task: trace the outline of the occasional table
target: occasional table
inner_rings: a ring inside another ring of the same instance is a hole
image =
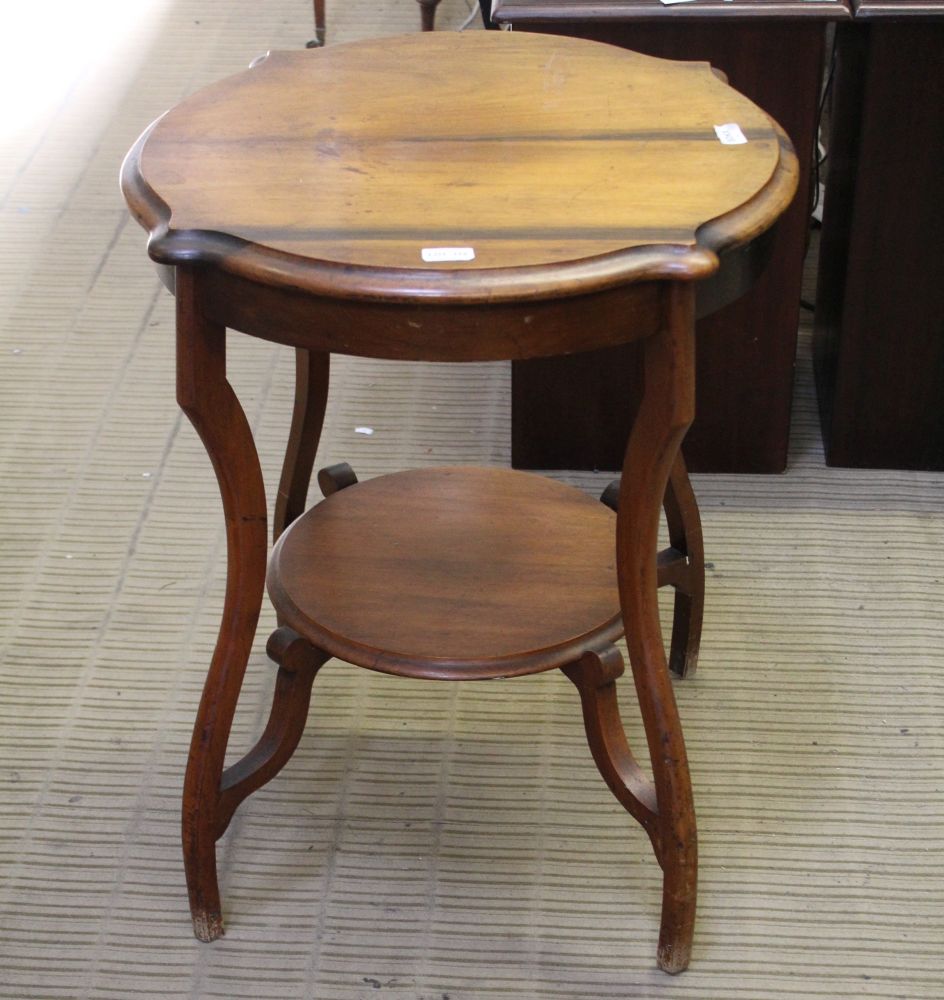
[[[560,668],[579,690],[591,754],[615,797],[646,830],[664,875],[658,963],[671,973],[688,965],[695,914],[697,851],[688,764],[659,624],[657,587],[670,584],[677,592],[671,659],[680,672],[695,664],[704,573],[697,506],[677,451],[694,412],[694,283],[746,284],[755,272],[753,246],[790,202],[798,168],[786,136],[773,121],[701,64],[675,64],[580,40],[485,32],[409,36],[271,56],[255,68],[196,93],[150,127],[127,156],[122,175],[123,191],[177,300],[178,400],[200,434],[217,472],[227,525],[228,573],[223,619],[198,712],[184,786],[183,844],[194,931],[208,941],[223,933],[214,847],[242,800],[275,775],[292,755],[305,723],[313,677],[330,656],[389,674],[443,680],[507,678]],[[343,463],[318,474],[326,500],[303,512],[326,400],[331,352],[407,361],[518,360],[599,349],[639,342],[646,382],[618,485],[605,492],[602,504],[563,484],[512,470],[453,467],[405,471],[360,483]],[[224,769],[227,740],[262,601],[267,559],[267,504],[252,432],[226,374],[226,328],[296,348],[296,404],[274,515],[275,550],[268,562],[268,587],[280,624],[267,646],[279,669],[271,715],[261,739],[242,760]],[[615,683],[624,665],[616,644],[623,627],[654,772],[650,779],[632,756],[619,720]],[[656,551],[661,506],[669,522],[670,547]]]
[[[833,466],[944,470],[944,252],[944,0],[857,0],[855,21],[837,32],[836,75],[816,304],[814,362],[827,463]]]
[[[777,229],[768,269],[746,294],[736,300],[699,295],[697,387],[698,413],[684,445],[689,469],[702,472],[778,473],[786,467],[803,264],[809,230],[810,202],[826,24],[851,20],[848,0],[704,0],[666,5],[658,0],[494,0],[493,17],[516,30],[558,34],[604,41],[661,58],[707,61],[727,75],[730,83],[778,121],[794,144],[800,167],[798,194]],[[518,362],[513,365],[512,404],[512,463],[519,468],[619,469],[626,434],[639,398],[637,350],[630,345],[597,355]]]

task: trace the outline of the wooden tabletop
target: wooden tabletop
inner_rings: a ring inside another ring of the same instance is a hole
[[[258,66],[194,94],[158,121],[130,152],[123,169],[123,191],[137,219],[151,231],[150,255],[165,264],[207,259],[257,280],[351,297],[432,295],[495,298],[565,290],[571,294],[642,277],[702,278],[717,268],[715,252],[747,242],[770,226],[793,195],[797,168],[788,139],[767,115],[716,77],[706,64],[670,62],[583,40],[518,33],[441,33],[382,39],[306,51],[273,53]],[[733,146],[720,141],[714,126],[736,123],[746,141]],[[462,248],[470,260],[424,260],[423,251]]]

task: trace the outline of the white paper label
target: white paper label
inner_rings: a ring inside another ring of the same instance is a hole
[[[747,143],[747,139],[737,123],[728,123],[720,125],[715,125],[714,129],[718,138],[722,144],[731,145]]]
[[[469,247],[430,247],[421,249],[421,257],[424,262],[470,261],[475,259],[475,253],[473,248]]]
[[[663,5],[672,5],[680,3],[693,2],[693,0],[661,0]]]

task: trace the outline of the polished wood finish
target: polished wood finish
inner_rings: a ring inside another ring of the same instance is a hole
[[[797,197],[774,232],[768,267],[742,299],[731,293],[713,300],[707,294],[699,304],[697,390],[700,409],[683,448],[691,471],[770,473],[782,471],[786,465],[803,258],[807,240],[813,154],[826,20],[850,18],[846,2],[799,0],[784,3],[698,2],[667,7],[656,0],[622,0],[610,4],[537,0],[497,0],[494,17],[520,31],[550,32],[609,42],[658,57],[703,60],[724,71],[732,85],[775,118],[794,142],[800,167]],[[513,365],[512,398],[512,463],[519,468],[619,469],[624,441],[638,402],[639,357],[634,346],[573,358],[557,358]]]
[[[285,622],[332,655],[373,670],[432,679],[477,679],[514,676],[553,668],[572,661],[584,649],[615,641],[623,631],[616,582],[613,514],[586,494],[540,476],[503,469],[447,467],[398,473],[365,482],[332,495],[306,513],[276,546],[269,564],[269,593]]]
[[[704,612],[704,547],[699,510],[681,452],[678,452],[662,499],[671,545],[657,554],[657,578],[659,587],[672,586],[675,590],[673,626],[669,662],[670,669],[680,677],[690,677],[696,670]],[[621,482],[618,478],[608,485],[600,500],[614,511],[618,511]]]
[[[149,253],[164,264],[213,259],[224,271],[264,282],[339,297],[455,300],[538,297],[561,285],[571,294],[597,290],[608,280],[623,281],[636,247],[651,257],[651,277],[704,277],[717,268],[710,256],[762,232],[770,204],[785,205],[795,185],[775,182],[788,141],[768,116],[720,81],[705,65],[675,63],[569,39],[475,33],[407,36],[303,52],[275,52],[257,66],[194,94],[158,122],[134,154],[126,172],[125,194],[140,220],[152,231]],[[472,246],[475,260],[444,263],[422,261],[423,247]],[[720,144],[712,125],[736,120],[751,141],[738,147]],[[416,60],[439,81],[435,88],[416,87]],[[492,85],[514,64],[515,88],[506,94]],[[252,87],[255,114],[246,115],[245,91]],[[734,210],[754,216],[726,221]],[[649,109],[662,108],[656,123]]]
[[[863,4],[857,10],[856,23],[838,32],[835,93],[829,149],[829,169],[820,251],[813,358],[826,456],[829,465],[873,468],[944,469],[944,260],[941,250],[944,190],[941,165],[944,159],[944,4]],[[916,7],[929,19],[919,19]]]
[[[220,828],[220,803],[224,758],[232,721],[261,606],[266,564],[266,504],[261,471],[252,433],[241,406],[226,378],[225,327],[201,314],[195,303],[193,272],[181,271],[177,278],[177,399],[207,448],[219,484],[227,530],[227,588],[220,631],[197,714],[184,783],[182,838],[195,935],[202,940],[211,940],[222,933],[222,918],[216,874],[215,844]]]
[[[629,746],[619,714],[616,682],[624,673],[624,663],[619,650],[612,645],[586,651],[578,660],[563,667],[563,673],[575,684],[581,696],[587,740],[593,757],[603,778],[619,802],[643,827],[649,836],[658,858],[663,849],[659,820],[658,796],[654,782],[647,776],[636,760]]]
[[[616,647],[606,647],[602,651],[590,650],[577,662],[562,669],[580,693],[588,745],[600,773],[619,802],[643,827],[649,835],[656,857],[664,871],[663,905],[658,952],[659,967],[670,973],[682,972],[689,963],[694,928],[697,887],[697,848],[694,816],[686,761],[676,762],[671,778],[657,770],[655,781],[648,780],[630,750],[620,717],[615,682],[623,672],[622,658]],[[689,791],[680,798],[674,794],[679,785]],[[658,752],[665,754],[675,748],[660,747]],[[643,711],[653,711],[648,703]]]
[[[685,747],[664,651],[657,598],[657,565],[653,555],[657,548],[660,507],[668,486],[671,469],[694,415],[695,390],[694,371],[694,287],[675,282],[667,286],[665,321],[659,334],[645,340],[642,348],[643,393],[626,448],[622,469],[617,526],[617,568],[623,621],[627,623],[626,642],[649,748],[660,811],[661,852],[657,855],[664,873],[661,929],[658,950],[659,966],[669,972],[681,971],[688,965],[694,924],[697,860],[695,821]]]
[[[121,180],[130,208],[150,233],[149,251],[178,297],[178,397],[214,461],[227,523],[228,572],[223,621],[197,717],[184,789],[184,853],[195,933],[205,941],[223,933],[214,846],[241,801],[286,763],[302,729],[314,673],[332,652],[374,669],[428,678],[496,677],[561,667],[580,689],[590,751],[618,799],[647,828],[664,875],[658,964],[671,973],[686,967],[692,945],[697,860],[690,778],[658,617],[658,585],[695,599],[703,570],[697,508],[677,449],[694,413],[694,283],[719,274],[736,286],[750,279],[752,252],[796,190],[797,167],[787,139],[767,117],[729,90],[707,66],[679,66],[571,39],[482,33],[415,36],[279,56],[190,98],[147,131],[126,159]],[[326,500],[301,517],[324,413],[329,352],[409,360],[509,360],[579,352],[639,341],[644,382],[622,469],[616,519],[604,506],[563,485],[508,470],[423,470],[360,483],[343,463],[318,475]],[[266,505],[259,462],[247,420],[225,376],[226,326],[296,348],[296,399],[275,517],[276,544],[267,579],[281,626],[269,646],[281,669],[269,724],[257,747],[229,770],[222,762],[261,604],[266,548]],[[634,770],[615,706],[614,679],[622,667],[612,645],[623,625],[654,774],[647,784]],[[696,657],[701,614],[694,604],[676,619],[672,658],[681,669]],[[444,245],[476,245],[474,262],[424,262],[420,249]],[[711,123],[737,119],[751,140],[743,146],[721,147]],[[522,93],[512,101],[490,84],[513,65]],[[662,502],[669,521],[671,548],[656,553]],[[445,81],[430,104],[429,74]],[[496,183],[479,180],[492,164]]]

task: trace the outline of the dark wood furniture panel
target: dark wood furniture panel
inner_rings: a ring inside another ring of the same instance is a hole
[[[944,469],[944,176],[944,4],[886,3],[860,5],[855,24],[844,26],[837,36],[836,89],[817,296],[814,359],[826,455],[829,465],[879,468]],[[937,12],[937,23],[926,20],[933,7]]]
[[[683,448],[693,471],[776,473],[786,465],[802,266],[808,231],[811,167],[824,48],[824,19],[849,17],[847,5],[826,0],[737,4],[718,2],[664,6],[656,0],[621,0],[617,3],[550,3],[545,0],[498,0],[493,17],[518,29],[570,35],[608,42],[661,58],[708,61],[727,75],[730,83],[773,116],[791,136],[802,170],[797,197],[779,224],[768,269],[744,298],[699,321],[697,380],[699,411]],[[626,433],[639,395],[635,348],[630,346],[593,355],[514,363],[512,398],[512,462],[519,468],[619,468]]]
[[[518,25],[611,21],[615,23],[673,23],[723,20],[729,22],[760,20],[766,22],[846,19],[850,17],[849,5],[842,0],[731,0],[700,0],[694,3],[678,3],[667,5],[658,0],[500,0],[492,7],[496,21]]]

